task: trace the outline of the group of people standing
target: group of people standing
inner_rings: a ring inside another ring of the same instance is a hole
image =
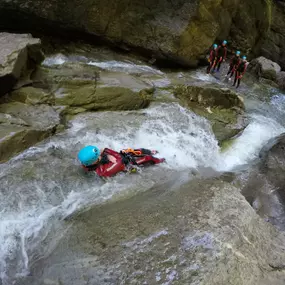
[[[227,75],[225,75],[226,79],[228,79],[230,82],[232,77],[234,74],[234,81],[233,86],[239,87],[242,78],[246,71],[247,65],[247,59],[245,55],[241,57],[241,53],[240,51],[236,51],[235,55],[231,58]],[[213,44],[212,49],[211,47],[210,54],[208,60],[209,64],[207,68],[207,75],[211,72],[219,72],[222,62],[225,62],[227,57],[227,42],[225,39],[219,47],[217,44]]]

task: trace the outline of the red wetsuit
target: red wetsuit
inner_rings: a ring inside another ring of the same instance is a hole
[[[86,167],[87,166],[83,166],[84,169],[88,171],[95,171],[99,176],[104,177],[110,177],[115,175],[119,172],[123,171],[127,171],[126,167],[128,164],[135,165],[142,165],[150,163],[151,164],[157,164],[165,161],[165,159],[156,158],[149,154],[144,154],[141,156],[134,156],[131,161],[127,159],[124,155],[113,150],[105,148],[101,156],[102,158],[99,164],[94,165]]]
[[[217,66],[217,70],[218,72],[221,66],[221,63],[226,59],[227,55],[227,47],[222,45],[220,46],[216,49],[216,54],[217,60],[214,65],[213,68],[215,69]]]

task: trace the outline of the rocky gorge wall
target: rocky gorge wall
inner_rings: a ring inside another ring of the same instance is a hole
[[[217,0],[213,1],[203,0],[183,0],[175,1],[162,0],[158,2],[149,0],[144,1],[110,0],[107,5],[104,0],[65,1],[56,1],[38,0],[34,1],[18,0],[0,1],[0,29],[15,29],[37,30],[44,34],[47,30],[54,32],[59,30],[71,32],[71,36],[76,32],[96,36],[124,49],[134,49],[142,51],[152,58],[165,60],[189,66],[196,66],[200,60],[204,58],[204,54],[213,42],[227,38],[231,48],[238,48],[253,56],[262,54],[275,61],[285,68],[284,38],[285,22],[285,12],[284,1],[260,0],[247,1],[243,0]]]

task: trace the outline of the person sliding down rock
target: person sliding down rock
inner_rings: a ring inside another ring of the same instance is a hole
[[[221,43],[223,44],[219,46],[216,51],[216,55],[217,59],[213,68],[214,68],[214,72],[216,68],[217,73],[218,72],[219,72],[221,65],[222,62],[226,60],[227,54],[227,49],[226,44],[227,46],[227,41],[225,40]]]
[[[231,78],[234,74],[237,68],[241,61],[240,56],[240,51],[237,51],[236,53],[231,59],[228,72],[226,76],[225,76],[227,79],[230,74],[229,80],[231,80]]]
[[[216,56],[217,44],[213,44],[213,46],[212,46],[208,60],[209,64],[206,71],[207,73],[208,74],[209,74],[212,68],[215,64],[216,58],[217,60]]]
[[[99,148],[95,146],[86,146],[80,150],[78,154],[78,158],[84,170],[89,171],[94,171],[101,177],[110,177],[115,175],[120,172],[136,172],[135,166],[140,166],[158,164],[166,161],[164,158],[157,158],[152,155],[157,154],[157,151],[142,148],[138,149],[126,149],[119,152],[106,148],[100,152]]]
[[[237,81],[237,85],[236,88],[238,88],[240,84],[242,78],[246,71],[247,65],[247,63],[246,56],[244,56],[243,55],[242,60],[236,69],[235,74],[235,79],[233,85],[234,87]]]

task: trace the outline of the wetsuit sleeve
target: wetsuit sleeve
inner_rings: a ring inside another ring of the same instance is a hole
[[[225,46],[224,51],[224,59],[228,58],[227,57],[227,48]]]

